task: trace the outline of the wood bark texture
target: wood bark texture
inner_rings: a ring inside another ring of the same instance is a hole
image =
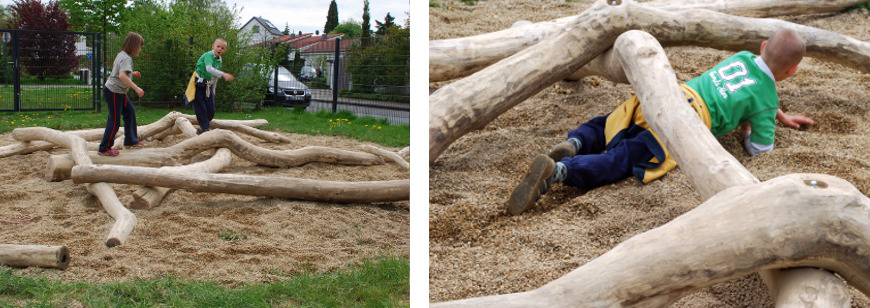
[[[163,168],[156,168],[108,165],[93,165],[87,166],[77,165],[72,170],[73,183],[88,183],[108,181],[112,183],[166,187],[201,192],[209,192],[261,196],[301,200],[344,203],[361,203],[403,201],[409,199],[410,189],[410,180],[400,180],[353,182],[325,181],[295,178],[287,178],[229,174],[192,173]]]
[[[409,171],[409,164],[403,157],[396,153],[379,148],[369,145],[364,145],[361,147],[363,151],[377,155],[390,160],[398,164],[405,169]]]
[[[537,289],[526,292],[469,299],[437,304],[432,307],[662,307],[695,290],[762,270],[801,266],[823,268],[837,273],[851,285],[865,294],[870,294],[870,215],[870,200],[847,181],[831,176],[819,174],[792,174],[753,185],[731,187],[717,194],[691,211],[662,226],[632,237],[596,259],[565,275]],[[811,180],[822,184],[815,187],[808,184]]]
[[[316,146],[310,146],[293,150],[272,150],[263,148],[246,141],[231,131],[219,129],[215,129],[166,148],[148,148],[133,150],[127,150],[121,155],[112,157],[100,156],[94,152],[90,153],[91,159],[98,164],[103,164],[158,167],[163,166],[172,166],[187,163],[193,157],[201,152],[215,148],[227,148],[240,158],[263,165],[277,167],[294,167],[313,162],[318,162],[347,165],[377,165],[384,164],[384,159],[374,154]],[[56,181],[68,179],[73,164],[68,155],[53,155],[46,170],[46,179]]]
[[[103,207],[116,221],[110,231],[106,243],[106,247],[114,247],[122,244],[127,238],[137,222],[135,215],[125,208],[118,199],[113,189],[107,183],[94,183],[86,186],[89,192],[95,196],[100,200]],[[93,164],[88,154],[84,139],[78,136],[65,133],[43,127],[32,127],[28,128],[18,128],[14,130],[12,134],[13,138],[19,141],[33,141],[37,140],[46,141],[70,149],[71,156],[77,165],[84,166],[94,165]]]
[[[469,75],[505,58],[565,31],[577,17],[576,15],[540,23],[462,38],[429,41],[429,82],[449,80]],[[859,0],[843,1],[718,1],[696,0],[687,2],[657,1],[636,4],[632,1],[618,1],[625,5],[635,6],[650,10],[632,12],[632,18],[640,18],[640,20],[632,20],[628,28],[652,32],[664,46],[692,45],[717,48],[715,45],[706,46],[713,41],[722,41],[715,44],[726,43],[727,38],[698,36],[688,42],[683,39],[669,39],[669,35],[681,35],[681,33],[665,33],[661,36],[653,28],[663,24],[656,21],[653,16],[643,16],[648,13],[663,12],[684,13],[691,12],[714,11],[726,16],[732,16],[736,24],[720,24],[721,30],[727,33],[738,33],[747,26],[751,32],[756,32],[760,29],[753,29],[753,21],[763,17],[835,12],[863,2]],[[678,20],[670,26],[682,26],[688,32],[694,31],[693,26],[697,24],[703,25],[710,24],[694,15]],[[760,42],[767,38],[768,34],[761,37],[745,37],[730,35],[732,38],[751,39],[750,45],[757,49]],[[829,58],[821,51],[808,56]],[[856,64],[860,67],[867,66],[850,60],[851,66]],[[843,36],[829,31],[838,38]],[[808,40],[808,44],[813,44],[813,40]],[[756,18],[737,18],[739,16]],[[669,22],[675,20],[668,17]],[[791,23],[777,23],[783,25]]]
[[[69,252],[66,246],[30,245],[0,244],[0,264],[16,267],[31,267],[56,268],[64,270],[68,268],[70,259]]]
[[[165,167],[170,170],[181,172],[202,173],[216,173],[230,165],[232,158],[231,152],[228,149],[222,148],[217,150],[216,154],[208,160],[193,164],[183,166],[171,167]],[[173,190],[170,188],[151,186],[144,186],[133,193],[134,199],[128,207],[135,209],[150,209],[159,205],[165,196]]]

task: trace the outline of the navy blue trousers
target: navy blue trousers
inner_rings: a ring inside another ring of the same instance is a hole
[[[122,94],[114,93],[104,86],[102,90],[103,97],[107,104],[108,110],[108,119],[104,134],[99,145],[99,151],[104,152],[112,148],[115,138],[120,126],[120,120],[119,113],[124,121],[125,134],[124,145],[131,145],[139,143],[138,137],[135,110],[132,104],[130,103],[126,94]]]
[[[632,168],[636,165],[645,163],[652,159],[653,155],[642,140],[628,136],[607,151],[603,152],[606,148],[605,127],[607,115],[603,115],[592,119],[569,133],[567,138],[576,138],[581,141],[582,147],[576,156],[563,158],[561,162],[567,167],[567,175],[563,184],[587,190],[612,183],[633,175]]]
[[[192,103],[196,116],[197,120],[201,129],[205,130],[210,129],[210,121],[214,119],[215,112],[214,97],[214,90],[209,87],[201,87],[197,86],[195,90],[195,96]],[[206,98],[206,91],[211,91],[210,95]]]

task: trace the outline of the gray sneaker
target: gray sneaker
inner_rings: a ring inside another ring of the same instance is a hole
[[[528,172],[520,183],[513,192],[508,203],[508,212],[514,215],[520,214],[532,207],[540,197],[540,196],[549,191],[554,179],[553,175],[556,164],[549,156],[542,154],[538,154],[532,163]]]
[[[556,162],[560,161],[565,157],[571,157],[576,156],[581,146],[579,139],[574,138],[570,138],[566,140],[557,144],[550,149],[547,155]]]

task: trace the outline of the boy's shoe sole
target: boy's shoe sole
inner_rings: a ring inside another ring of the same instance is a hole
[[[572,157],[576,155],[576,151],[574,145],[567,141],[563,141],[552,148],[548,154],[548,155],[554,162],[558,162],[562,160],[562,158],[567,157]]]
[[[130,145],[126,145],[126,147],[140,147],[145,145],[141,142],[138,142],[138,143]]]
[[[532,207],[544,192],[549,191],[547,180],[552,174],[555,168],[555,163],[549,156],[542,154],[538,154],[532,163],[528,172],[520,183],[513,192],[508,203],[508,212],[514,215],[520,214]]]

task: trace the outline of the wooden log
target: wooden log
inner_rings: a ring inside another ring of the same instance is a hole
[[[397,154],[404,159],[409,159],[410,155],[410,146],[400,149],[402,150],[397,151]]]
[[[566,31],[577,15],[469,37],[429,41],[429,82],[449,80],[469,75],[527,48]],[[748,17],[768,17],[772,16],[836,12],[865,1],[860,0],[840,1],[755,1],[751,0],[737,1],[723,1],[695,0],[693,1],[651,1],[642,4],[645,8],[682,14],[686,12],[715,11],[720,13]],[[753,40],[749,45],[757,47],[767,36],[759,37],[732,35],[722,37],[718,35],[704,36],[700,34],[692,35],[695,23],[702,21],[691,16],[676,20],[678,25],[684,26],[683,31],[659,34],[655,29],[660,24],[636,13],[632,13],[633,17],[643,18],[643,22],[631,22],[637,26],[628,26],[633,29],[644,30],[655,35],[664,46],[692,45],[717,48],[725,48],[707,44],[718,42],[723,43],[730,39]],[[741,19],[734,16],[738,24],[721,24],[717,27],[705,29],[706,32],[722,30],[728,33],[739,33],[742,27],[749,27],[750,32],[756,32],[751,22],[743,21],[759,19]],[[862,64],[860,59],[849,60],[846,64],[836,57],[828,56],[824,50],[811,53],[810,48],[807,55],[833,61],[867,72],[868,64]],[[683,39],[669,39],[670,34],[679,36],[683,34],[689,35],[691,39],[688,43]],[[637,6],[634,1],[620,1],[624,4]],[[810,36],[804,36],[809,39],[808,46],[816,44]],[[834,39],[844,37],[839,34],[828,32],[835,35]],[[646,21],[651,20],[653,24],[643,25]],[[575,76],[582,76],[583,72],[577,72]],[[594,67],[586,69],[590,71],[595,71]],[[700,23],[705,26],[712,23]]]
[[[149,148],[125,151],[118,156],[110,157],[99,156],[95,153],[90,153],[93,161],[102,164],[145,166],[155,167],[177,165],[185,163],[201,152],[215,148],[227,148],[240,158],[263,165],[277,167],[294,167],[313,162],[320,162],[347,165],[377,165],[384,164],[383,159],[373,154],[316,146],[310,146],[293,150],[270,150],[251,144],[229,130],[215,129],[167,148]],[[57,155],[52,157],[46,173],[46,179],[59,180],[68,179],[73,165],[67,155]]]
[[[70,260],[69,252],[66,246],[30,245],[0,244],[0,264],[16,267],[31,267],[33,266],[47,268],[57,268],[63,270],[68,268]]]
[[[807,55],[870,72],[870,44],[836,33],[777,20],[739,17],[706,10],[666,11],[648,7],[626,0],[619,5],[602,8],[598,3],[579,15],[571,24],[571,31],[563,31],[492,65],[469,76],[441,88],[430,95],[429,159],[431,164],[454,141],[468,132],[482,128],[502,113],[558,80],[568,77],[579,78],[576,72],[611,45],[610,40],[586,41],[591,37],[615,36],[629,29],[644,29],[668,45],[694,45],[730,50],[758,51],[761,42],[778,29],[787,28],[797,31],[807,42]],[[602,58],[599,67],[606,67],[607,60]],[[580,25],[602,24],[594,28]],[[492,80],[498,80],[497,87],[492,84]],[[484,57],[475,52],[474,58]],[[461,63],[460,59],[452,59],[456,63]],[[567,74],[564,69],[571,69]]]
[[[100,200],[104,209],[116,220],[107,237],[106,246],[113,247],[120,245],[125,241],[129,234],[135,226],[137,222],[135,215],[125,208],[118,199],[112,188],[107,183],[94,183],[94,184],[85,185],[89,192]],[[42,127],[32,127],[30,128],[18,128],[14,130],[12,134],[13,138],[19,141],[29,141],[40,140],[50,142],[70,149],[70,154],[76,165],[83,166],[88,166],[93,165],[86,148],[85,140],[81,137]]]
[[[431,95],[429,101],[429,160],[431,164],[454,141],[468,132],[481,128],[503,112],[548,86],[576,71],[612,45],[617,35],[625,31],[627,11],[624,6],[609,6],[600,1],[579,15],[571,25],[571,31],[565,31],[557,36],[541,42],[478,72],[441,88]],[[482,86],[494,80],[498,80],[501,86]]]
[[[363,145],[362,147],[363,151],[371,153],[393,161],[401,166],[406,169],[409,169],[409,163],[402,158],[399,154],[369,145]]]
[[[717,194],[689,212],[662,226],[632,237],[601,256],[573,271],[537,289],[526,292],[469,299],[432,305],[429,307],[662,307],[695,290],[762,270],[800,266],[823,268],[835,272],[863,294],[870,294],[870,215],[870,200],[845,180],[823,174],[792,174],[753,185],[732,187]],[[808,185],[809,180],[824,184],[813,187]]]
[[[168,169],[179,172],[206,173],[214,173],[218,172],[230,164],[232,159],[231,153],[228,149],[222,148],[217,150],[216,154],[211,158],[205,161],[189,165],[174,167],[165,167]],[[151,186],[144,186],[133,193],[134,200],[128,207],[138,209],[150,209],[160,204],[165,195],[173,190],[170,188]]]
[[[653,36],[641,31],[628,31],[617,39],[614,49],[641,103],[644,117],[652,129],[660,138],[702,199],[707,199],[725,189],[743,185],[751,185],[759,182],[751,173],[721,146],[689,105],[685,103],[685,94],[680,90],[675,74],[663,49]],[[787,286],[810,284],[818,287],[816,300],[826,307],[836,306],[831,303],[842,303],[842,293],[848,294],[848,288],[839,280],[832,276],[825,279],[815,279],[811,281],[787,282]],[[774,277],[779,274],[771,271],[762,271],[761,274],[768,286],[774,299],[778,297],[789,303],[800,301],[803,290],[795,288],[781,289]],[[800,269],[784,274],[783,280],[819,278],[824,275],[802,275]]]
[[[324,181],[305,179],[229,174],[220,174],[181,172],[165,168],[157,168],[105,165],[77,166],[72,169],[72,178],[74,183],[87,183],[108,181],[114,183],[166,187],[201,192],[207,192],[274,197],[301,200],[344,203],[365,203],[399,201],[408,200],[410,187],[408,179],[400,180],[356,182]]]

